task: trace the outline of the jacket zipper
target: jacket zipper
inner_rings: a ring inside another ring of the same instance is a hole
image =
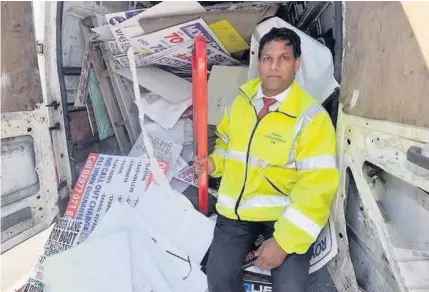
[[[257,121],[252,131],[248,144],[246,155],[245,174],[242,190],[241,191],[237,201],[235,205],[235,213],[239,221],[240,220],[241,220],[239,215],[238,214],[238,208],[242,198],[245,188],[247,180],[248,168],[248,163],[250,155],[250,149],[252,140],[258,126],[263,117],[260,119],[258,119],[258,116],[255,108],[250,102],[250,104],[254,110],[257,120]]]
[[[241,218],[238,214],[238,208],[244,193],[245,188],[247,180],[248,168],[248,163],[250,155],[250,149],[252,140],[258,126],[262,119],[272,112],[267,113],[265,116],[260,119],[259,120],[258,115],[254,106],[252,105],[251,100],[245,92],[240,88],[240,91],[247,97],[250,104],[254,110],[255,116],[256,114],[257,121],[252,131],[249,141],[246,154],[245,176],[244,179],[243,186],[237,201],[235,205],[235,213],[239,221],[240,220],[241,222]],[[278,112],[284,114],[289,117],[293,118],[297,118],[295,117],[277,110],[274,112]]]
[[[251,98],[240,88],[240,91],[247,97],[251,107],[252,107],[256,117],[256,123],[250,135],[249,144],[247,145],[246,160],[246,165],[244,175],[244,179],[243,186],[241,189],[240,196],[239,194],[237,202],[235,202],[235,215],[237,215],[238,220],[241,220],[239,215],[238,214],[238,209],[246,187],[247,177],[247,170],[249,163],[250,151],[250,147],[252,143],[253,136],[254,136],[259,124],[262,120],[264,118],[268,115],[273,112],[268,113],[260,119],[258,119],[258,114],[256,111],[255,107],[253,106]],[[275,110],[277,111],[273,111],[286,115],[286,116],[291,118],[295,118],[297,117],[278,111],[280,110]],[[279,192],[283,194],[281,191]]]

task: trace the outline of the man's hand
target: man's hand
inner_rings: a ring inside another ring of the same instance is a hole
[[[214,164],[212,158],[208,157],[199,160],[198,157],[194,157],[195,170],[195,174],[199,176],[202,175],[205,170],[205,162],[207,162],[207,171],[208,175],[212,174],[213,173],[215,169]]]
[[[286,258],[287,254],[281,247],[273,237],[263,242],[263,243],[259,248],[256,253],[257,259],[255,265],[262,270],[271,270],[276,268],[282,264]]]

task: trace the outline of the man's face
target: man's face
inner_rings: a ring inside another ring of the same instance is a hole
[[[293,49],[291,46],[287,46],[283,41],[271,41],[264,46],[260,59],[258,63],[259,74],[262,81],[263,89],[271,92],[278,93],[290,86],[294,78],[294,74],[298,71],[300,64],[300,59],[295,59],[293,53]]]

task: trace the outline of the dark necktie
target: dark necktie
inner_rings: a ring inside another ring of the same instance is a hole
[[[260,119],[266,115],[268,112],[269,114],[269,107],[273,105],[277,100],[274,98],[263,97],[264,106],[263,107],[260,111],[258,115],[259,120]]]

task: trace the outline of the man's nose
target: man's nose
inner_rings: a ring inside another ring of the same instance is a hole
[[[280,66],[279,60],[277,58],[273,58],[273,60],[271,64],[271,70],[273,71],[277,71],[279,68],[279,64]]]

